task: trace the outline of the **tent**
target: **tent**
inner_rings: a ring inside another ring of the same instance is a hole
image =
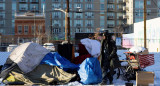
[[[31,71],[35,68],[36,68],[36,66],[40,64],[41,61],[48,52],[49,54],[49,51],[42,46],[36,43],[28,42],[26,43],[25,43],[21,45],[14,49],[14,51],[10,54],[9,58],[14,62],[17,63],[17,64],[21,70],[25,73],[27,73]]]

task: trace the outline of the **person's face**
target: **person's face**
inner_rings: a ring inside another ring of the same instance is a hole
[[[101,38],[105,39],[107,37],[104,36]]]
[[[103,39],[106,39],[107,38],[103,32]]]

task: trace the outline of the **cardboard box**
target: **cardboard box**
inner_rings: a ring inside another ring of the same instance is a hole
[[[153,72],[139,71],[137,72],[136,73],[136,86],[153,86],[154,84],[154,72]]]

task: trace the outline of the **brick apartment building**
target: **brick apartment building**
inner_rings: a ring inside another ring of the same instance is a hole
[[[20,15],[16,14],[15,17],[15,39],[17,40],[17,44],[20,43],[29,42],[33,41],[41,44],[46,40],[45,29],[45,16],[41,14],[36,14],[36,15],[33,13],[28,13],[30,12],[26,13],[22,15]]]

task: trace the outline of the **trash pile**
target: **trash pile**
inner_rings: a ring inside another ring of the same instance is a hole
[[[86,85],[91,84],[97,84],[101,82],[102,80],[102,72],[100,66],[100,64],[97,58],[92,58],[92,55],[89,55],[87,59],[86,57],[80,62],[76,64],[75,64],[59,54],[58,52],[53,52],[55,53],[50,52],[46,49],[40,45],[36,43],[28,42],[29,43],[25,43],[19,46],[12,51],[10,55],[7,59],[6,63],[3,65],[0,76],[1,82],[2,83],[6,85],[61,85],[69,83],[69,82],[78,81],[81,83]],[[92,51],[90,51],[95,56],[99,54]],[[91,53],[86,53],[89,54]]]

